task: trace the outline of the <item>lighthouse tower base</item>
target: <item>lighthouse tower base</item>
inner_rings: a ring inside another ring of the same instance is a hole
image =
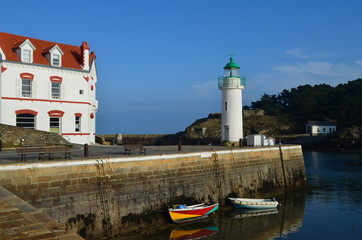
[[[242,139],[238,140],[240,141],[221,141],[221,145],[223,146],[234,147],[239,147],[243,146],[242,141]]]

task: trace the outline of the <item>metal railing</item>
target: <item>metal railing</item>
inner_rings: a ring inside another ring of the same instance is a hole
[[[246,85],[246,79],[245,77],[241,77],[233,76],[231,77],[219,77],[218,80],[218,87],[221,88],[234,88],[245,87]]]

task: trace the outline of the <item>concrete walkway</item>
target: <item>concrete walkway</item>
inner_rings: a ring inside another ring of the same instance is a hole
[[[128,155],[124,155],[124,150],[123,146],[117,145],[102,145],[97,144],[93,145],[89,145],[89,156],[84,158],[84,145],[75,145],[71,152],[71,159],[83,159],[100,158],[129,157]],[[201,152],[218,150],[239,149],[234,147],[216,146],[192,145],[185,145],[181,147],[181,151],[178,151],[178,145],[170,145],[168,146],[145,146],[146,150],[146,155],[158,155],[175,154],[195,152]],[[3,149],[3,151],[0,151],[0,164],[9,164],[20,163],[20,156],[17,154],[15,149]],[[39,162],[37,154],[32,154],[27,157],[27,162],[31,163],[35,162]],[[60,153],[54,155],[55,161],[61,161],[65,157]],[[140,156],[138,150],[132,150],[131,156]]]

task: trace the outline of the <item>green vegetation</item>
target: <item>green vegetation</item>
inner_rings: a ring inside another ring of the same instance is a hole
[[[275,95],[264,94],[258,101],[252,102],[250,106],[244,106],[244,115],[243,120],[244,132],[244,136],[252,134],[263,134],[269,137],[273,137],[277,138],[289,136],[295,137],[299,134],[305,133],[305,128],[307,121],[312,120],[318,121],[325,120],[337,121],[339,131],[329,136],[327,140],[319,144],[313,143],[311,147],[323,149],[332,149],[344,151],[349,150],[362,149],[362,79],[358,79],[353,81],[333,87],[326,84],[322,84],[313,86],[309,85],[299,86],[290,90],[284,90],[280,93]],[[177,135],[183,142],[197,144],[206,144],[210,142],[213,144],[218,144],[220,140],[220,136],[221,114],[211,114],[206,118],[200,119],[196,121],[182,132]]]
[[[270,95],[265,93],[258,101],[251,103],[251,106],[245,106],[244,109],[251,110],[263,109],[267,115],[274,116],[285,120],[294,122],[297,126],[297,131],[301,132],[305,131],[305,125],[308,120],[332,120],[337,121],[339,127],[362,126],[362,79],[358,79],[344,84],[340,84],[334,88],[326,84],[314,85],[316,86],[307,85],[299,86],[290,90],[284,90],[276,95]]]

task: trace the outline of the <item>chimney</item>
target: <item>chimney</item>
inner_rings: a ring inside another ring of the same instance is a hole
[[[90,49],[87,42],[83,41],[81,46],[80,49],[81,47],[82,57],[82,64],[83,70],[89,70],[89,51]]]

